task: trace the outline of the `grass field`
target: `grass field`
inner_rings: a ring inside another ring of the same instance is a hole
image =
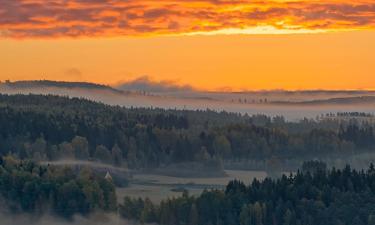
[[[150,198],[153,202],[157,203],[169,197],[176,197],[181,195],[183,190],[187,190],[192,195],[198,195],[205,189],[223,189],[229,181],[236,179],[241,180],[246,183],[250,183],[254,178],[263,179],[266,177],[266,172],[258,171],[227,170],[225,171],[228,177],[214,178],[183,178],[150,174],[135,174],[128,187],[124,188],[117,188],[117,194],[120,202],[124,196],[137,197],[145,198],[146,197]]]

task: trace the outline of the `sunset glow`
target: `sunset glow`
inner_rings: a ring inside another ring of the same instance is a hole
[[[201,0],[185,1],[181,0],[143,1],[132,0],[128,1],[112,0],[95,1],[73,0],[64,1],[60,0],[15,0],[13,1],[3,1],[0,10],[0,34],[4,37],[18,38],[43,37],[118,36],[136,36],[165,34],[169,35],[185,33],[197,33],[219,31],[230,34],[236,33],[250,33],[245,31],[251,29],[252,33],[267,33],[267,30],[255,29],[259,27],[268,27],[269,33],[279,33],[279,29],[290,33],[311,32],[330,30],[357,30],[373,28],[375,24],[375,6],[373,1],[363,0],[357,0],[293,1],[252,1],[236,0],[232,1],[222,0]]]
[[[114,84],[146,76],[155,81],[166,81],[206,90],[292,89],[375,89],[375,30],[375,3],[371,0],[329,0],[317,1],[285,0],[261,1],[235,0],[160,0],[156,1],[116,0],[5,0],[0,3],[0,79],[43,79],[85,81]],[[353,82],[353,76],[359,78]]]

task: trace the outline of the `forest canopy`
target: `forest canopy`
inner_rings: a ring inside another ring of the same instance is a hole
[[[296,122],[290,122],[279,116],[273,118],[261,115],[242,115],[237,113],[217,112],[209,110],[201,111],[154,109],[156,108],[128,108],[117,106],[111,106],[83,99],[45,95],[0,95],[0,155],[12,155],[20,159],[32,159],[38,161],[45,161],[63,159],[95,160],[114,165],[121,166],[125,164],[131,168],[149,168],[181,162],[203,162],[215,160],[222,160],[226,161],[247,159],[256,160],[265,160],[273,158],[284,159],[310,159],[321,156],[348,155],[355,153],[369,152],[375,145],[375,136],[373,124],[355,121],[319,120],[306,119]]]
[[[14,214],[21,213],[28,213],[36,215],[42,215],[46,213],[52,213],[62,217],[69,218],[75,214],[87,215],[95,210],[114,211],[117,207],[115,188],[112,182],[98,175],[88,167],[78,172],[69,167],[64,167],[44,166],[28,160],[24,161],[17,160],[11,157],[0,157],[0,189],[1,207]]]
[[[154,204],[147,199],[134,199],[126,197],[120,205],[120,212],[123,217],[143,222],[156,223],[163,225],[181,225],[185,224],[200,225],[293,225],[312,225],[316,224],[333,225],[375,225],[375,169],[372,164],[367,170],[356,171],[347,166],[343,170],[334,169],[326,170],[324,165],[320,162],[309,162],[303,167],[309,170],[302,170],[293,175],[283,176],[279,179],[266,178],[263,182],[255,179],[249,186],[238,180],[231,181],[224,190],[207,190],[197,197],[185,193],[182,197],[167,199],[158,204]]]
[[[239,181],[231,181],[224,190],[206,190],[200,195],[192,196],[185,192],[181,197],[166,199],[158,205],[147,199],[125,197],[118,205],[114,183],[110,180],[86,167],[78,171],[66,166],[55,166],[50,162],[63,159],[69,160],[92,161],[133,169],[154,168],[169,164],[190,162],[208,164],[215,162],[246,160],[268,161],[268,168],[277,167],[280,160],[298,159],[302,161],[317,157],[331,157],[371,152],[375,146],[374,124],[356,120],[344,121],[332,119],[306,119],[296,122],[287,121],[283,118],[210,111],[171,110],[148,108],[129,108],[108,105],[83,99],[45,95],[0,95],[0,197],[5,208],[12,213],[24,212],[41,215],[47,211],[65,218],[71,218],[74,214],[88,215],[93,211],[117,212],[124,218],[145,223],[157,223],[163,225],[189,224],[194,225],[311,225],[315,224],[336,225],[375,225],[375,170],[373,164],[366,170],[354,170],[348,166],[342,169],[328,169],[325,163],[316,161],[306,162],[296,174],[275,179],[254,180],[250,185]]]

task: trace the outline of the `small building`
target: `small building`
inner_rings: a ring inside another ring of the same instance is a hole
[[[110,175],[109,171],[107,171],[105,177],[103,177],[107,180],[112,182],[113,180],[112,176]]]

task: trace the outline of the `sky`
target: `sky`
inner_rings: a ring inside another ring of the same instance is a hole
[[[129,0],[0,0],[0,79],[20,80],[43,79],[73,81],[86,81],[113,85],[138,79],[187,86],[203,90],[231,90],[288,89],[375,89],[375,0],[325,0],[321,1],[283,0],[157,0],[149,1]]]

